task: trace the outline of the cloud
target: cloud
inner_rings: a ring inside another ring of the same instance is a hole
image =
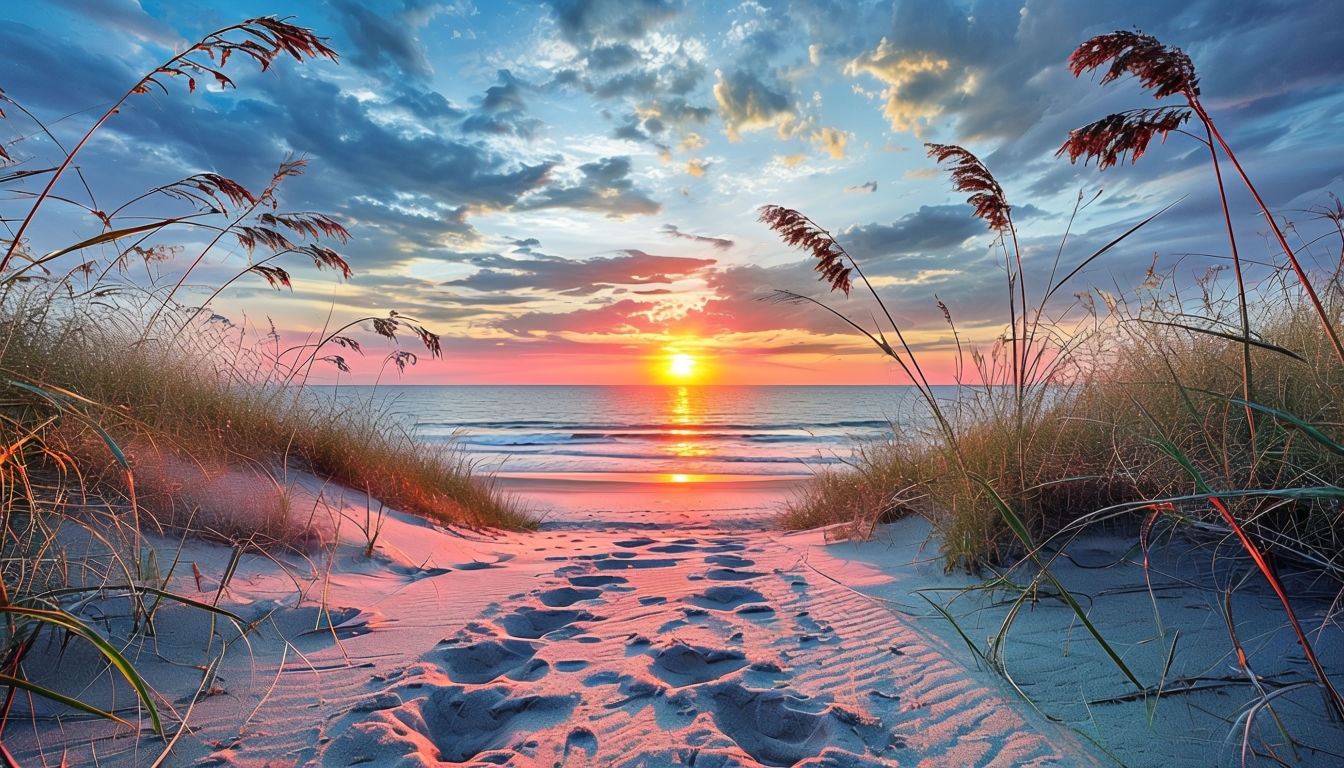
[[[741,132],[774,127],[781,136],[785,136],[798,119],[789,96],[781,90],[765,85],[755,73],[738,70],[728,75],[718,72],[719,79],[713,90],[719,109],[719,115],[725,126],[725,131],[731,140],[739,141]]]
[[[442,283],[447,287],[463,288],[486,293],[529,291],[547,291],[582,295],[593,292],[595,287],[638,286],[668,284],[693,276],[715,264],[716,260],[684,257],[655,255],[631,249],[618,256],[593,258],[580,261],[556,257],[516,259],[496,254],[477,258],[474,263],[481,269],[471,276]]]
[[[938,58],[925,52],[909,51],[897,47],[884,38],[873,52],[861,55],[847,65],[845,71],[849,76],[871,75],[887,85],[881,96],[886,100],[883,112],[894,130],[914,132],[918,137],[924,135],[944,112],[944,105],[949,94],[965,91],[966,85],[963,73],[954,71],[947,58]]]
[[[984,223],[973,217],[971,207],[964,205],[926,206],[889,224],[869,224],[849,227],[839,233],[838,238],[848,251],[860,258],[877,258],[899,254],[943,256],[948,250],[956,248],[969,238],[985,233]]]
[[[824,128],[819,131],[813,133],[811,137],[813,143],[826,150],[833,159],[843,159],[845,155],[845,150],[848,139],[848,133],[832,128]]]
[[[682,3],[674,0],[550,0],[562,38],[577,48],[586,48],[600,41],[627,41],[641,38],[653,28],[675,17],[682,9]]]
[[[488,88],[481,98],[477,110],[463,121],[461,127],[464,132],[503,135],[515,135],[526,138],[532,137],[542,125],[541,121],[528,115],[525,99],[526,84],[515,77],[507,70],[500,70],[497,74],[499,83]]]
[[[671,224],[664,224],[660,229],[660,231],[672,237],[707,244],[717,249],[722,250],[731,249],[734,245],[734,241],[726,238],[712,237],[691,234],[683,232],[675,225]]]
[[[98,28],[105,33],[122,30],[143,41],[150,42],[171,49],[180,46],[183,38],[166,24],[146,13],[137,0],[103,0],[97,3],[89,3],[84,0],[47,0],[51,3],[81,14],[94,21]]]
[[[877,181],[870,181],[860,185],[846,187],[844,191],[848,193],[870,194],[875,192],[877,188]]]
[[[599,212],[611,218],[622,218],[633,215],[658,213],[663,207],[644,192],[637,189],[628,177],[631,171],[630,157],[620,156],[607,158],[578,166],[583,179],[577,183],[567,186],[550,186],[523,199],[515,206],[515,210],[535,210],[549,208],[566,208]]]
[[[391,17],[379,14],[363,3],[352,0],[333,0],[334,7],[346,33],[355,47],[355,52],[350,58],[356,64],[371,71],[390,70],[395,74],[426,78],[433,74],[433,69],[414,33],[416,21],[424,19],[423,14],[404,13]]]

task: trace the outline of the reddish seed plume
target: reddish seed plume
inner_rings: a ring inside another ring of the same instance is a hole
[[[1101,84],[1106,84],[1126,74],[1133,74],[1145,88],[1153,89],[1155,98],[1161,99],[1174,94],[1182,94],[1193,100],[1199,96],[1198,78],[1192,60],[1179,48],[1169,48],[1153,37],[1139,32],[1117,31],[1091,38],[1080,45],[1069,58],[1069,67],[1075,76],[1109,66],[1101,79]]]
[[[926,143],[927,155],[939,162],[953,161],[951,172],[954,188],[959,191],[971,193],[967,200],[975,209],[974,215],[985,220],[991,229],[1005,231],[1011,227],[1011,208],[1001,187],[987,168],[976,156],[960,146]]]
[[[255,272],[263,276],[272,287],[278,289],[282,287],[292,289],[292,285],[289,273],[282,268],[274,266],[257,264],[249,267],[249,271]]]
[[[1093,159],[1097,160],[1098,168],[1102,169],[1119,164],[1128,154],[1133,164],[1143,155],[1154,136],[1161,134],[1164,140],[1168,133],[1177,129],[1191,117],[1191,110],[1183,108],[1162,107],[1153,109],[1140,109],[1111,115],[1081,128],[1073,130],[1055,155],[1067,153],[1071,162],[1076,162],[1081,156],[1085,164]]]
[[[817,260],[814,269],[821,274],[820,279],[828,283],[832,290],[842,290],[847,296],[852,286],[850,276],[853,268],[846,264],[847,253],[835,241],[828,232],[820,228],[803,214],[795,210],[775,205],[762,206],[758,220],[764,223],[779,234],[781,238],[787,245],[811,252]]]

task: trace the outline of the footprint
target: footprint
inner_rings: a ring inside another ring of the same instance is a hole
[[[591,730],[583,727],[575,727],[567,736],[565,745],[564,754],[567,759],[571,751],[582,749],[590,759],[596,754],[598,746],[597,738]]]
[[[589,612],[569,609],[538,609],[527,607],[518,608],[512,615],[503,617],[500,622],[509,635],[520,638],[536,639],[577,622],[602,620]]]
[[[501,641],[492,640],[484,641],[467,646],[447,648],[440,652],[441,662],[448,677],[455,683],[481,684],[490,682],[502,676],[517,680],[534,680],[539,678],[538,671],[544,674],[545,662],[533,658],[538,646],[521,640],[505,639]]]
[[[836,747],[862,754],[879,741],[881,728],[879,722],[833,705],[824,705],[792,696],[782,691],[748,689],[736,682],[724,682],[710,687],[709,697],[713,704],[712,716],[719,728],[752,758],[767,765],[788,766],[819,755],[828,747]]]
[[[711,546],[703,547],[703,551],[711,553],[725,553],[743,551],[747,548],[743,545],[734,541],[726,541],[728,542],[718,543]]]
[[[599,587],[611,585],[628,583],[628,580],[623,577],[611,575],[585,575],[583,576],[573,576],[568,579],[571,584],[577,587]]]
[[[674,543],[647,548],[650,552],[654,552],[668,554],[682,553],[692,551],[694,551],[699,548],[693,544],[679,543]]]
[[[614,546],[625,548],[638,548],[657,543],[656,540],[644,537],[634,539],[614,542]]]
[[[765,575],[764,573],[751,571],[741,571],[734,568],[717,568],[706,571],[705,578],[716,581],[737,581],[746,580],[759,577]]]
[[[694,685],[718,679],[747,665],[746,655],[739,651],[694,646],[677,641],[656,654],[652,667],[653,673],[660,679],[674,687]]]
[[[387,712],[394,713],[393,722],[389,724],[393,733],[408,726],[420,730],[439,752],[441,760],[451,763],[463,763],[475,760],[484,752],[503,749],[516,740],[517,735],[534,732],[566,721],[580,698],[576,695],[508,697],[508,688],[482,689],[465,693],[459,686],[434,689],[429,695]],[[369,762],[385,764],[381,759],[374,758]],[[488,762],[501,762],[492,755]],[[397,747],[389,742],[384,749]],[[387,753],[388,763],[393,756]]]
[[[601,590],[594,588],[577,589],[570,587],[563,587],[540,593],[537,598],[545,605],[552,608],[561,607],[567,607],[578,601],[598,598],[601,594]]]
[[[756,563],[752,560],[735,555],[729,554],[718,554],[709,556],[705,558],[705,562],[710,564],[717,565],[729,568],[737,568],[750,567]]]
[[[730,611],[747,604],[759,603],[764,604],[767,599],[759,592],[747,587],[726,585],[709,587],[702,594],[691,596],[688,600],[698,606],[715,610]]]

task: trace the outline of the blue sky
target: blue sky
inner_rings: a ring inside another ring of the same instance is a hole
[[[356,271],[347,283],[293,263],[294,289],[278,295],[257,278],[236,282],[211,307],[257,335],[269,319],[293,339],[333,322],[399,310],[442,334],[445,357],[407,371],[406,382],[657,382],[672,353],[692,354],[705,381],[736,383],[862,383],[898,381],[896,373],[871,347],[822,310],[761,301],[775,289],[822,292],[807,255],[786,248],[756,217],[765,203],[795,207],[832,231],[861,263],[933,370],[946,371],[950,335],[934,297],[944,300],[965,335],[992,342],[1007,316],[1001,256],[989,232],[923,149],[923,142],[958,143],[981,157],[1012,202],[1033,285],[1043,285],[1078,197],[1101,196],[1078,218],[1061,257],[1065,270],[1140,219],[1179,199],[1176,207],[1085,272],[1063,294],[1132,289],[1152,262],[1194,276],[1227,250],[1206,148],[1188,137],[1173,135],[1134,165],[1100,171],[1054,156],[1070,130],[1119,110],[1156,104],[1130,80],[1100,87],[1092,76],[1072,77],[1068,54],[1091,35],[1137,28],[1189,53],[1200,73],[1204,102],[1271,205],[1307,233],[1322,223],[1308,214],[1343,188],[1344,32],[1335,4],[1315,2],[1058,2],[582,0],[540,2],[31,0],[0,5],[0,88],[65,140],[78,135],[141,75],[212,30],[255,16],[280,15],[327,38],[340,62],[281,62],[264,74],[240,59],[227,65],[236,90],[170,88],[133,98],[81,155],[79,167],[102,204],[194,173],[213,170],[260,189],[286,156],[304,157],[308,170],[281,187],[282,208],[325,212],[345,223],[355,237],[339,249]],[[21,165],[38,168],[51,159],[51,145],[26,118],[9,108],[0,135]],[[36,251],[99,231],[93,216],[55,214],[33,236]],[[1232,210],[1251,258],[1273,256],[1253,202],[1235,187]],[[243,254],[219,249],[194,276],[202,284],[220,280],[245,263]],[[374,376],[387,349],[374,340],[356,374]],[[866,322],[872,308],[837,294],[835,306]],[[175,232],[186,259],[204,235]]]

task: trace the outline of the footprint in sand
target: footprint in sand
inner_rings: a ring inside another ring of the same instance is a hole
[[[752,579],[765,575],[763,572],[743,571],[732,568],[716,568],[708,570],[705,574],[705,578],[712,581],[739,581]]]
[[[554,608],[567,607],[578,601],[599,598],[602,592],[598,588],[584,588],[562,587],[543,592],[537,596],[540,602],[548,607]]]
[[[718,565],[727,568],[739,568],[750,567],[756,563],[752,560],[731,554],[720,554],[716,555],[711,555],[705,558],[705,562],[714,565]]]
[[[536,639],[555,633],[550,639],[563,639],[558,634],[560,630],[569,630],[564,637],[572,637],[583,630],[569,626],[576,622],[599,621],[603,619],[588,612],[569,609],[538,609],[527,607],[521,607],[511,614],[502,618],[500,622],[509,635],[517,638]]]
[[[587,753],[589,760],[596,754],[598,747],[598,742],[595,734],[589,729],[582,727],[576,727],[567,735],[564,751],[566,760],[573,751],[581,750]]]
[[[828,705],[797,698],[782,691],[749,689],[731,681],[710,686],[705,692],[712,703],[712,715],[719,728],[752,758],[767,765],[790,766],[826,751],[854,759],[870,750],[879,751],[889,746],[880,722],[833,705]]]
[[[533,658],[538,646],[521,640],[505,639],[501,641],[488,640],[461,647],[447,647],[440,653],[442,666],[450,679],[455,683],[481,684],[490,682],[503,676],[520,681],[535,681],[545,676],[548,665],[544,661]]]
[[[653,674],[673,687],[681,687],[703,683],[718,679],[747,665],[746,655],[739,651],[701,647],[678,641],[656,653],[652,666]]]
[[[768,604],[765,597],[758,591],[744,586],[726,585],[709,587],[699,594],[687,598],[688,601],[703,608],[719,611],[735,611],[739,613],[773,613],[773,609]]]
[[[330,747],[351,761],[346,764],[365,763],[376,765],[398,764],[425,739],[439,752],[439,759],[448,763],[465,763],[471,761],[500,764],[517,759],[514,751],[506,747],[516,742],[518,735],[545,729],[566,721],[579,700],[579,695],[509,697],[507,687],[466,691],[458,685],[436,689],[399,707],[374,713],[372,717],[351,726]],[[417,739],[406,733],[408,727],[420,732]]]
[[[623,577],[612,575],[579,575],[569,577],[568,580],[571,584],[577,587],[602,587],[629,583],[627,579]]]

